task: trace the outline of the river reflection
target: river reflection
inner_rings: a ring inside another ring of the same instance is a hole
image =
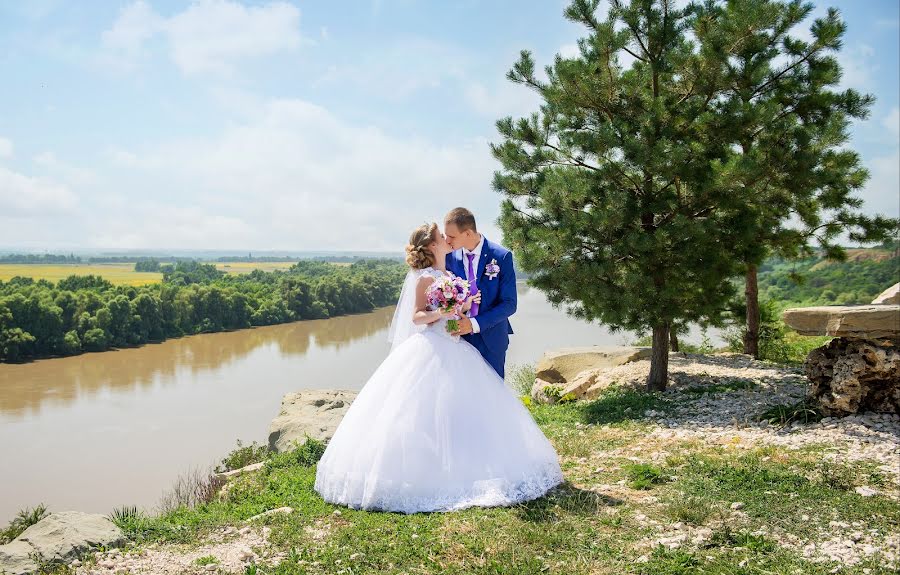
[[[125,391],[151,387],[157,383],[174,384],[179,381],[174,375],[192,377],[204,371],[226,369],[229,365],[246,357],[261,347],[275,346],[281,356],[294,356],[307,354],[311,346],[321,349],[340,350],[362,338],[367,338],[385,329],[393,316],[393,306],[370,313],[324,320],[304,321],[237,331],[189,336],[134,348],[38,361],[24,364],[0,364],[0,414],[8,417],[37,416],[45,404],[66,404],[78,398],[88,398],[104,390]]]

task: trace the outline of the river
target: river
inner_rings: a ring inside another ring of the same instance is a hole
[[[278,413],[281,397],[289,391],[318,388],[359,389],[390,348],[385,338],[394,308],[382,308],[371,313],[324,320],[307,321],[228,332],[190,336],[134,348],[35,361],[27,364],[0,364],[0,460],[3,474],[0,489],[0,525],[4,525],[18,510],[45,502],[51,511],[76,510],[105,513],[120,505],[136,505],[152,511],[162,494],[182,472],[213,465],[236,446],[236,441],[266,443],[268,423]],[[611,334],[606,327],[577,320],[552,307],[540,291],[519,284],[519,309],[512,319],[514,329],[506,366],[535,362],[545,350],[567,346],[624,344],[631,334]]]

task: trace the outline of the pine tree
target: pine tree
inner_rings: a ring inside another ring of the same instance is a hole
[[[731,246],[747,244],[751,232],[746,205],[731,189],[718,186],[732,144],[717,108],[724,87],[720,55],[695,50],[686,33],[706,11],[703,7],[675,8],[671,0],[612,1],[605,20],[595,17],[600,0],[574,0],[564,13],[568,19],[585,25],[589,35],[579,40],[579,56],[569,59],[558,56],[546,70],[547,80],[537,78],[532,55],[525,50],[507,77],[535,90],[543,100],[540,111],[524,119],[503,118],[496,124],[504,141],[491,147],[504,168],[495,174],[494,186],[504,197],[500,222],[506,240],[516,251],[523,269],[533,274],[531,280],[554,304],[566,306],[576,316],[603,322],[613,330],[652,331],[652,351],[648,390],[664,390],[667,382],[669,333],[671,325],[706,319],[716,324],[733,290],[728,279],[740,271]]]
[[[744,268],[746,330],[744,338],[744,352],[759,358],[759,312],[757,268],[772,252],[785,258],[811,254],[813,238],[831,259],[845,259],[844,249],[834,240],[845,232],[851,240],[868,243],[881,241],[896,223],[882,216],[869,217],[858,211],[863,201],[851,194],[861,188],[868,177],[857,153],[844,147],[849,139],[847,128],[851,120],[866,118],[874,98],[852,90],[836,91],[842,73],[834,54],[839,50],[846,27],[834,8],[823,18],[815,20],[811,28],[811,42],[792,37],[789,32],[807,18],[814,6],[797,0],[731,0],[723,4],[708,3],[705,15],[697,21],[696,32],[702,51],[720,60],[726,87],[720,103],[735,145],[722,173],[720,186],[742,196],[748,204],[749,223],[756,230],[739,249]]]

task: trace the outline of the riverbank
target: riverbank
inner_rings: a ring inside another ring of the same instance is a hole
[[[262,468],[236,477],[207,502],[152,518],[131,516],[119,521],[130,541],[123,550],[88,556],[83,564],[57,573],[190,573],[486,573],[635,574],[722,573],[891,573],[898,563],[898,476],[891,472],[900,453],[900,422],[896,416],[867,415],[835,420],[784,422],[806,384],[797,369],[752,360],[744,356],[671,354],[672,390],[651,396],[625,387],[611,387],[593,402],[530,406],[533,415],[559,452],[567,483],[542,499],[511,508],[470,510],[449,514],[412,515],[358,512],[326,504],[312,491],[318,447],[312,443],[296,452],[262,455]],[[615,368],[639,379],[645,366],[640,361]]]

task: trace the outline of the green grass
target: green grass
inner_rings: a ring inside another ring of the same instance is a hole
[[[666,506],[666,513],[668,517],[677,522],[682,522],[694,525],[703,525],[714,513],[714,503],[709,499],[699,495],[686,495],[678,493]]]
[[[741,379],[706,385],[695,385],[684,388],[681,392],[692,394],[709,394],[724,393],[734,391],[756,389],[760,387],[758,383],[752,380],[739,380]]]
[[[822,419],[822,414],[816,407],[812,405],[805,399],[794,404],[784,405],[778,405],[770,407],[761,413],[758,417],[758,421],[766,421],[772,424],[785,426],[796,422],[805,424],[817,422]]]
[[[664,483],[669,480],[662,470],[652,465],[643,463],[636,463],[625,466],[625,468],[628,478],[628,485],[633,489],[646,490],[651,488],[655,485]]]
[[[221,460],[221,464],[214,470],[218,473],[239,469],[255,463],[264,461],[268,455],[268,446],[262,445],[258,445],[255,441],[250,444],[245,446],[240,440],[237,440],[237,448],[227,456]]]
[[[786,534],[812,542],[836,534],[829,521],[859,522],[883,540],[900,522],[900,505],[884,496],[860,497],[853,489],[859,485],[882,485],[886,480],[872,463],[848,465],[823,460],[820,447],[791,451],[777,447],[730,449],[693,440],[646,441],[649,424],[642,415],[647,409],[669,410],[675,400],[624,389],[611,389],[595,402],[532,406],[532,413],[558,451],[568,481],[542,498],[508,508],[470,509],[458,512],[409,515],[358,511],[326,504],[314,490],[315,466],[325,447],[311,440],[284,454],[265,453],[263,469],[231,479],[225,495],[192,507],[183,507],[151,517],[126,507],[112,515],[138,549],[152,542],[197,544],[218,527],[246,525],[246,519],[270,509],[290,506],[294,513],[268,515],[253,524],[270,526],[273,550],[288,554],[278,567],[264,562],[247,567],[246,573],[291,575],[414,574],[488,575],[555,574],[563,575],[708,574],[713,575],[826,574],[837,566],[833,562],[814,563],[779,543]],[[703,529],[712,534],[697,543],[686,540],[679,549],[668,549],[654,543],[664,530],[670,533],[679,522],[683,529]],[[877,575],[892,572],[875,556],[840,572]],[[736,501],[744,504],[737,515],[730,506]],[[212,557],[201,557],[196,564],[212,564]],[[243,464],[245,455],[231,454]]]

